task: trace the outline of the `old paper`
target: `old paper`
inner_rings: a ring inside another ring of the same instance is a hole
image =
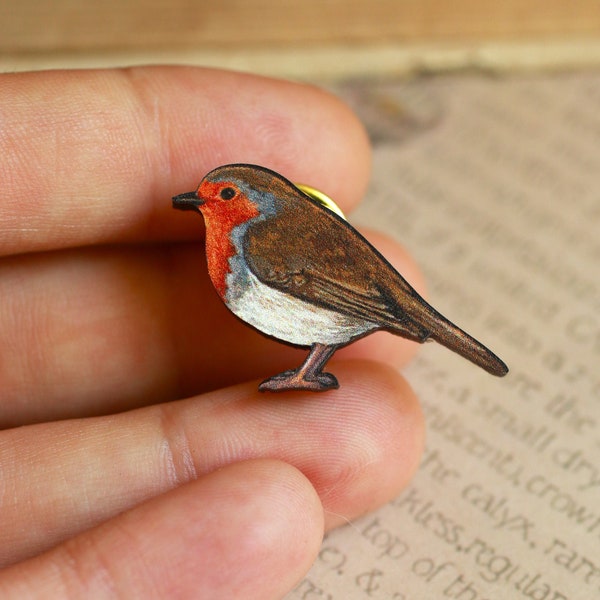
[[[471,75],[422,78],[408,83],[353,84],[341,90],[364,117],[375,142],[373,183],[367,201],[352,221],[380,228],[407,245],[428,275],[431,302],[444,314],[486,344],[507,362],[512,372],[504,379],[494,378],[436,344],[427,344],[405,374],[421,398],[428,424],[427,448],[419,472],[411,487],[382,509],[327,535],[314,568],[289,596],[290,600],[352,599],[569,600],[600,598],[600,172],[600,74],[579,74],[499,78]]]

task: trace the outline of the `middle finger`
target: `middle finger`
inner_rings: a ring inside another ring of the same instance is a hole
[[[168,401],[254,378],[263,377],[300,364],[306,353],[268,339],[232,316],[219,299],[208,279],[201,246],[192,244],[69,250],[41,255],[32,254],[3,260],[0,266],[0,348],[7,349],[0,358],[0,380],[2,384],[0,426],[7,427],[53,419],[105,414],[151,403]],[[415,344],[387,334],[376,334],[373,339],[362,340],[343,352],[350,356],[378,358],[400,367],[414,351]],[[416,269],[398,246],[387,244],[386,254],[412,278]]]
[[[287,394],[276,399],[258,392],[254,382],[213,392],[198,398],[139,409],[117,415],[20,427],[0,433],[0,469],[4,491],[0,521],[0,566],[34,555],[145,500],[232,463],[253,458],[274,458],[294,465],[308,477],[322,499],[329,527],[371,509],[393,496],[408,481],[418,462],[423,436],[423,420],[413,393],[396,371],[371,362],[339,361],[336,367],[344,388],[328,392],[327,401],[318,401],[312,393]]]

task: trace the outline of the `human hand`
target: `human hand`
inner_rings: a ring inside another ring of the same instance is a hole
[[[201,246],[202,220],[171,210],[171,195],[193,187],[210,168],[230,162],[255,162],[323,190],[348,211],[363,196],[368,174],[368,145],[358,122],[340,102],[313,88],[237,74],[190,68],[144,68],[118,71],[80,71],[3,75],[0,87],[0,139],[2,199],[0,217],[0,487],[0,598],[43,598],[280,598],[304,575],[317,554],[323,532],[380,505],[398,493],[416,469],[423,441],[422,417],[412,392],[395,370],[411,357],[416,345],[385,333],[374,334],[336,353],[334,370],[343,387],[320,396],[308,393],[259,394],[256,380],[300,362],[306,353],[265,338],[236,320],[219,301],[208,279]],[[369,236],[406,277],[418,285],[419,276],[411,260],[390,240]]]

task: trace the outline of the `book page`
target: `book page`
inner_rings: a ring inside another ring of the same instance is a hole
[[[600,205],[600,74],[587,73],[499,78],[471,75],[420,78],[409,82],[353,83],[340,91],[362,115],[375,143],[373,182],[365,204],[350,220],[391,233],[412,252],[427,274],[430,302],[443,314],[490,347],[512,369],[504,379],[494,378],[437,344],[427,344],[404,373],[420,397],[427,421],[427,444],[420,470],[410,487],[383,508],[328,534],[314,568],[289,596],[290,600],[334,600],[358,598],[404,600],[456,599],[463,600],[575,600],[600,598]]]

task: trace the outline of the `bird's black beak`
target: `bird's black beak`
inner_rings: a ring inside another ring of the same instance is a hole
[[[192,191],[175,196],[172,199],[173,208],[184,210],[197,210],[199,206],[205,202],[197,196],[196,191]]]

